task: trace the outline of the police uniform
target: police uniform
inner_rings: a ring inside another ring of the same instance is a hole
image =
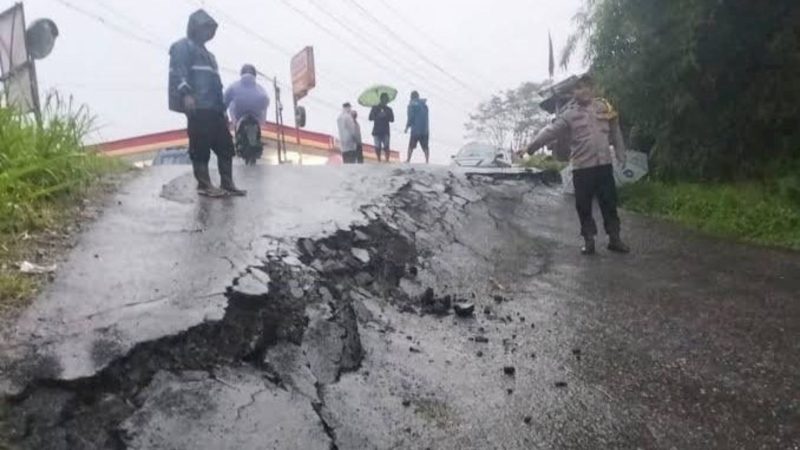
[[[539,133],[534,141],[528,148],[529,153],[539,149],[546,143],[561,138],[566,138],[569,143],[575,193],[576,207],[581,222],[581,234],[586,238],[593,238],[597,233],[597,227],[592,214],[593,198],[597,198],[603,215],[605,230],[612,240],[619,239],[620,229],[620,222],[617,211],[617,197],[612,158],[616,157],[620,164],[624,165],[626,150],[619,124],[617,113],[607,100],[597,98],[584,107],[573,101],[554,122]],[[612,143],[615,150],[612,154]]]

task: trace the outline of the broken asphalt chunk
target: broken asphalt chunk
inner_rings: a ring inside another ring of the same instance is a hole
[[[422,312],[428,314],[433,314],[439,316],[447,316],[452,308],[452,297],[449,295],[437,299],[432,288],[428,288],[423,294],[420,299],[422,307]]]
[[[369,264],[371,258],[368,251],[364,249],[358,248],[352,248],[351,251],[352,255],[359,261],[364,264]]]
[[[374,280],[374,278],[369,273],[365,272],[359,272],[355,277],[355,281],[360,285],[367,285],[371,284]]]
[[[471,303],[459,302],[454,305],[454,309],[456,314],[460,317],[469,317],[473,315],[475,309],[475,305]]]

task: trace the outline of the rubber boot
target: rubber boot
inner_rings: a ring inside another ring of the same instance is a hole
[[[211,181],[208,165],[203,163],[193,162],[193,169],[194,175],[197,181],[197,192],[201,195],[211,197],[221,197],[225,195],[225,193],[215,187]]]
[[[218,157],[218,168],[220,173],[221,187],[228,195],[237,196],[246,196],[248,191],[241,190],[236,187],[233,181],[232,168],[232,158],[224,158]]]
[[[619,235],[612,235],[609,242],[608,249],[612,252],[623,254],[627,254],[630,253],[630,249],[621,239]]]
[[[584,245],[581,250],[582,254],[587,256],[596,254],[596,250],[595,241],[594,237],[586,236],[584,239]]]

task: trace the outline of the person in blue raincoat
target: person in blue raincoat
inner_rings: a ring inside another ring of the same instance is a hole
[[[232,169],[232,159],[234,155],[233,142],[225,115],[225,105],[223,99],[223,88],[216,59],[204,45],[215,37],[218,24],[208,13],[201,9],[190,16],[187,28],[187,36],[173,44],[170,49],[169,92],[169,109],[186,115],[188,124],[189,150],[199,194],[214,197],[229,195],[244,196],[246,192],[238,189],[233,182]],[[217,156],[222,189],[214,187],[210,178],[208,166],[212,149]]]
[[[411,92],[411,99],[409,104],[407,113],[408,117],[406,129],[406,133],[411,132],[408,150],[407,163],[410,162],[414,151],[419,144],[421,146],[425,156],[426,164],[429,164],[429,111],[426,100],[421,98],[417,91]]]

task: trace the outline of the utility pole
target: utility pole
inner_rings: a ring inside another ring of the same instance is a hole
[[[283,107],[280,95],[281,93],[280,88],[278,84],[277,77],[273,77],[273,83],[275,95],[275,102],[277,134],[278,158],[279,165],[288,162],[286,152],[287,153],[283,118]]]

